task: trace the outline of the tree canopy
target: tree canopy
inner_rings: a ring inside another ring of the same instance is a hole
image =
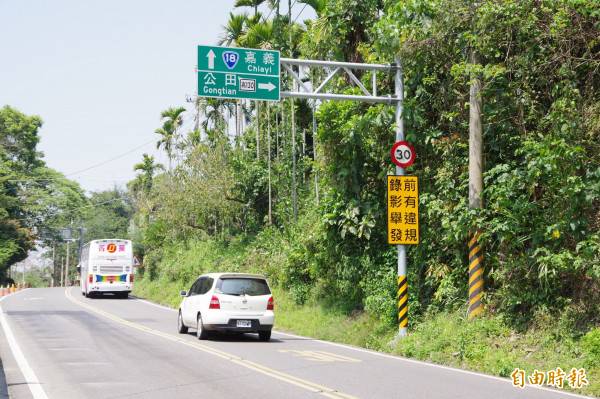
[[[483,233],[489,309],[524,316],[544,307],[576,309],[582,319],[597,319],[600,271],[599,235],[600,161],[598,157],[600,61],[600,17],[595,1],[482,1],[418,0],[404,1],[354,0],[303,1],[317,12],[317,19],[300,23],[280,14],[277,1],[270,19],[232,12],[224,26],[221,44],[276,49],[291,57],[361,62],[387,63],[401,57],[405,81],[404,114],[407,138],[417,146],[418,160],[407,172],[420,176],[421,245],[410,248],[411,313],[464,305],[467,292],[467,239],[471,226],[480,226]],[[235,105],[236,136],[230,137],[229,121],[233,113],[230,101],[201,100],[199,140],[175,158],[180,159],[171,175],[155,175],[151,188],[135,200],[140,237],[150,251],[149,262],[158,266],[163,247],[196,239],[229,241],[268,233],[270,223],[294,240],[292,252],[286,254],[288,266],[275,277],[303,300],[307,295],[326,296],[350,309],[363,308],[394,320],[395,250],[385,242],[385,175],[394,171],[388,156],[394,137],[394,119],[392,107],[345,102],[327,102],[316,104],[317,135],[312,134],[312,104],[302,100],[288,100],[266,106],[241,101]],[[468,102],[470,78],[475,75],[483,80],[484,160],[484,206],[480,211],[468,209]],[[335,78],[327,86],[352,91],[343,77]],[[379,91],[392,90],[393,80],[381,75]],[[293,218],[294,191],[298,193],[299,221]],[[476,51],[479,61],[474,64],[467,55]],[[269,197],[272,201],[272,219],[267,217]],[[259,3],[247,1],[237,5],[252,7]],[[241,132],[238,127],[241,114],[245,123]],[[366,83],[371,76],[359,76]]]

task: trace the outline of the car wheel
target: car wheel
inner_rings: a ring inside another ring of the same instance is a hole
[[[259,339],[262,341],[266,342],[270,340],[271,336],[271,330],[267,330],[269,331],[259,331]]]
[[[204,329],[202,321],[201,315],[198,315],[197,320],[197,329],[196,333],[197,337],[199,340],[203,340],[207,338],[208,334],[206,330]]]
[[[127,292],[122,292],[124,293],[120,293],[119,298],[124,299],[128,299],[129,295],[129,293]]]
[[[180,311],[178,315],[178,332],[182,334],[186,334],[188,331],[188,327],[185,326],[182,319],[182,315]]]

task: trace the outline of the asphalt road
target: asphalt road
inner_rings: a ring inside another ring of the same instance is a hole
[[[207,341],[197,341],[192,330],[188,335],[176,334],[176,311],[138,299],[84,298],[77,287],[67,288],[29,289],[4,298],[1,303],[0,353],[10,398],[60,399],[77,398],[286,398],[476,398],[571,398],[577,395],[550,390],[528,387],[521,389],[513,387],[508,380],[429,364],[287,334],[274,333],[271,342],[260,342],[255,335],[233,336],[216,336]],[[0,398],[7,394],[0,389]]]

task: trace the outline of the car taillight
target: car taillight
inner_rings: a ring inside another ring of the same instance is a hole
[[[93,275],[90,274],[88,277],[88,282],[91,283],[93,282]]]
[[[209,309],[220,309],[220,303],[218,297],[213,295],[210,301]]]
[[[130,274],[130,283],[133,283],[134,281],[134,275],[132,274]]]
[[[274,310],[274,300],[272,296],[271,296],[268,301],[267,306],[267,310]]]

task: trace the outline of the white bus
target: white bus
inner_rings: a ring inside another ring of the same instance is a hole
[[[88,297],[105,293],[113,293],[118,297],[127,298],[133,287],[134,277],[134,268],[133,261],[132,242],[128,240],[116,239],[104,239],[91,241],[82,247],[80,264],[78,266],[80,274],[80,283],[82,294]]]

